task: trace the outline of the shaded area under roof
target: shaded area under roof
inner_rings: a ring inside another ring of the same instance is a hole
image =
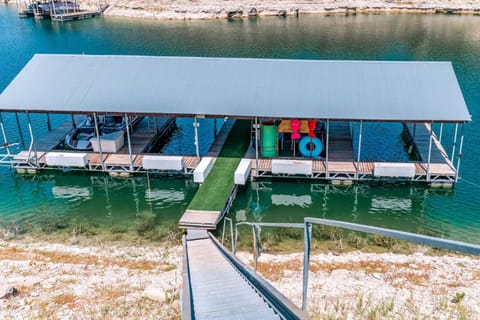
[[[205,115],[210,116],[336,119],[348,120],[411,121],[428,121],[463,122],[471,119],[452,66],[450,62],[403,62],[290,60],[132,56],[54,55],[36,54],[0,96],[0,111],[60,112],[127,112],[147,114]]]

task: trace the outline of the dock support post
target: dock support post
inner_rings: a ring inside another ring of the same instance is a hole
[[[363,120],[360,120],[359,131],[358,145],[357,158],[356,171],[355,175],[355,179],[358,180],[359,171],[359,167],[361,152],[362,135],[363,125]]]
[[[31,121],[30,116],[28,111],[26,111],[26,115],[27,119],[29,132],[31,140],[31,142],[29,148],[28,158],[27,161],[30,162],[30,155],[32,151],[32,149],[35,157],[35,166],[38,170],[38,160],[34,137],[33,130],[31,123]]]
[[[127,134],[127,139],[129,155],[130,167],[130,171],[133,172],[133,162],[131,145],[130,130],[130,125],[128,115],[129,114],[125,113],[126,128]]]
[[[17,112],[16,111],[15,115],[17,126],[19,133],[20,140],[23,147],[25,148],[25,143],[23,134],[20,123],[19,117]]]
[[[196,154],[197,158],[200,158],[199,147],[198,129],[199,125],[196,114],[194,117],[194,124],[193,122],[194,130],[194,134],[195,134],[194,138],[194,142],[196,150]]]
[[[452,147],[451,160],[454,161],[456,145],[458,132],[458,123],[456,123],[455,127],[453,143],[452,142]]]
[[[217,118],[214,117],[213,120],[214,118],[214,139],[216,139],[217,135]]]
[[[74,114],[71,114],[72,125],[73,129],[76,129],[76,126]]]
[[[97,115],[94,111],[93,115],[95,127],[95,131],[99,150],[100,159],[102,167],[102,171],[105,171],[105,166],[104,162],[102,149],[101,145],[100,136],[98,125]]]
[[[157,135],[159,132],[158,124],[158,120],[156,116],[154,116],[154,119],[155,131]]]
[[[51,130],[51,122],[50,115],[51,114],[47,113],[47,128],[50,133]]]
[[[309,265],[311,246],[312,225],[306,221],[304,228],[304,254],[303,275],[303,279],[302,306],[302,310],[306,312],[307,306],[307,301],[308,281],[309,269]]]
[[[4,146],[5,147],[7,151],[7,155],[10,155],[10,151],[8,143],[8,140],[6,135],[6,131],[4,125],[2,113],[0,111],[0,125],[2,136],[3,136]]]
[[[428,155],[427,168],[427,173],[426,171],[427,176],[426,177],[427,181],[430,181],[430,172],[431,154],[432,149],[433,133],[433,122],[430,122],[430,130],[429,147]]]
[[[330,122],[328,118],[326,121],[326,153],[325,170],[326,170],[325,175],[326,179],[330,178],[329,177],[329,170],[328,166],[329,156],[329,136]]]
[[[256,168],[256,175],[258,178],[259,174],[259,156],[258,139],[258,117],[255,117],[255,150]]]
[[[464,137],[464,131],[465,123],[462,124],[460,143],[457,164],[455,179],[455,182],[459,181],[458,180],[459,171],[461,162],[463,145]]]
[[[443,133],[443,123],[440,124],[439,135],[439,142],[441,145]]]

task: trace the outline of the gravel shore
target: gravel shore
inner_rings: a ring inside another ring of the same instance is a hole
[[[181,264],[182,250],[180,246],[168,247],[151,243],[138,245],[116,243],[96,245],[74,241],[75,244],[60,244],[45,242],[2,240],[0,244],[0,297],[11,287],[17,288],[17,294],[0,300],[0,319],[135,319],[176,319],[180,317]],[[425,253],[421,249],[412,255],[388,253],[363,253],[359,251],[337,254],[332,253],[312,255],[309,288],[309,312],[314,319],[480,319],[480,258],[452,254],[436,256]],[[302,291],[302,253],[276,255],[262,254],[259,261],[258,271],[291,300],[300,306]],[[242,251],[239,255],[246,262],[251,263],[251,254]]]
[[[256,16],[280,16],[310,14],[345,14],[390,12],[395,13],[433,13],[456,14],[480,14],[480,2],[476,0],[465,1],[455,0],[434,0],[430,1],[408,0],[385,0],[381,1],[353,0],[346,1],[342,0],[275,0],[260,1],[254,0],[225,0],[221,1],[213,0],[111,0],[102,4],[105,9],[104,14],[108,16],[120,16],[159,19],[214,19],[237,18]],[[98,7],[98,0],[81,0],[82,7]]]

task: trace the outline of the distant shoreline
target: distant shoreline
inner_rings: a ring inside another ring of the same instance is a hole
[[[241,18],[271,16],[298,16],[310,14],[327,15],[383,14],[396,13],[433,14],[480,15],[480,2],[474,3],[474,1],[446,0],[426,1],[416,0],[408,1],[383,0],[379,1],[357,0],[346,1],[338,0],[306,0],[302,1],[292,0],[263,1],[247,0],[225,0],[221,1],[213,0],[136,0],[111,0],[103,7],[105,16],[115,16],[163,20],[195,20]],[[99,0],[79,0],[82,9],[98,9]],[[15,4],[10,0],[10,4]]]
[[[359,14],[400,13],[435,14],[457,14],[480,15],[480,3],[473,4],[473,1],[438,0],[434,1],[399,1],[387,0],[379,1],[357,0],[346,1],[324,0],[301,1],[291,0],[266,1],[242,0],[233,1],[191,0],[163,0],[159,1],[151,0],[141,0],[137,1],[127,0],[111,0],[105,12],[105,16],[119,16],[168,20],[213,19],[242,18],[261,16],[298,16],[308,14],[319,14],[323,15],[338,14],[344,14],[348,15]],[[96,2],[91,0],[81,0],[82,5],[89,6]]]

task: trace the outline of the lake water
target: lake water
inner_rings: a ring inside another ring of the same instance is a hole
[[[252,184],[241,190],[230,215],[238,220],[263,221],[301,221],[305,215],[358,222],[404,230],[428,232],[454,239],[480,243],[480,177],[477,164],[480,157],[480,127],[477,120],[480,115],[480,17],[448,15],[345,15],[256,18],[240,20],[186,21],[154,21],[119,18],[103,18],[63,23],[18,18],[14,7],[0,5],[0,90],[4,89],[34,53],[116,54],[206,56],[313,59],[412,60],[452,61],[473,120],[466,128],[464,156],[460,173],[463,179],[451,190],[436,190],[416,185],[375,185],[361,184],[350,187],[335,187],[317,182],[299,181],[267,181]],[[17,220],[31,229],[40,229],[51,221],[61,228],[81,223],[89,223],[106,230],[118,224],[131,229],[143,213],[152,213],[156,225],[175,224],[197,189],[190,179],[179,178],[138,176],[127,179],[114,179],[100,175],[47,173],[34,176],[21,176],[1,167],[2,195],[0,199],[0,227]],[[372,159],[386,155],[401,158],[403,151],[389,142],[399,138],[399,127],[385,124],[368,124],[365,129],[365,143],[371,143],[379,151],[361,156]],[[183,149],[185,137],[191,137],[189,121],[181,120],[181,128],[167,146],[167,150]],[[9,141],[19,141],[13,116],[5,113]],[[45,115],[32,115],[35,133],[41,135],[46,132]],[[444,133],[447,146],[451,139],[452,127],[447,126]],[[63,116],[54,116],[54,123],[59,124],[67,119]],[[205,136],[211,135],[211,130],[205,130]],[[209,129],[211,122],[202,127]]]

